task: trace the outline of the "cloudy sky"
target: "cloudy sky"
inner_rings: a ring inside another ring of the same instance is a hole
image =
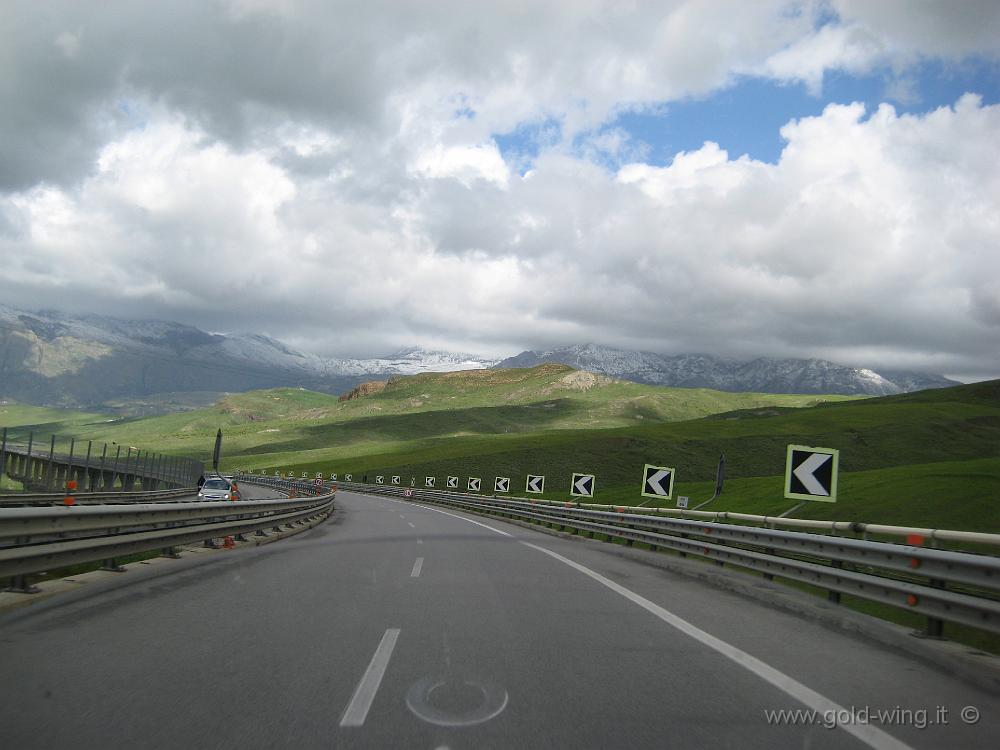
[[[968,378],[1000,377],[1000,8],[996,0],[856,0],[496,1],[195,0],[100,2],[15,0],[0,5],[0,301],[16,307],[178,320],[210,330],[263,332],[320,354],[368,356],[411,344],[493,354],[587,342],[662,352],[823,357],[850,364],[923,369]]]

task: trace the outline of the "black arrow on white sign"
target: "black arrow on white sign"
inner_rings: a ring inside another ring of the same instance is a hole
[[[472,478],[470,477],[468,481],[468,491],[480,491],[481,485],[481,478]]]
[[[384,476],[376,476],[376,484],[380,485],[384,484]]]
[[[458,488],[458,484],[459,480],[458,477],[449,476],[447,479],[447,488]]]
[[[400,483],[400,476],[392,476],[391,479],[391,483],[394,485],[399,485]]]
[[[495,482],[495,492],[509,492],[510,479],[506,477],[496,477]]]
[[[527,475],[526,488],[526,492],[531,493],[542,493],[544,490],[544,481],[545,477],[540,475]]]
[[[425,477],[425,486],[428,487],[434,487],[435,485],[435,477]]]

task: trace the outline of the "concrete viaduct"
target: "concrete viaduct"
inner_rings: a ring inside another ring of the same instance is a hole
[[[76,480],[78,492],[154,490],[194,486],[204,471],[204,463],[187,457],[164,455],[127,446],[104,444],[98,453],[92,441],[87,442],[71,440],[68,453],[56,453],[54,436],[40,445],[31,434],[26,444],[9,444],[5,428],[0,441],[0,475],[22,483],[25,490],[40,492],[56,492],[61,490],[69,480]]]

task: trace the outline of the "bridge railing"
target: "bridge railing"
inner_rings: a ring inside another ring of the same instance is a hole
[[[162,483],[170,487],[191,487],[205,470],[202,462],[184,456],[171,456],[131,446],[104,443],[100,450],[93,441],[85,441],[51,435],[44,439],[30,431],[15,442],[8,433],[8,428],[3,428],[0,438],[0,478],[7,476],[22,483],[28,491],[35,490],[53,491],[69,480],[76,481],[81,492],[108,490],[117,486],[127,491],[137,485],[154,485],[145,489],[158,489]]]
[[[846,594],[926,616],[926,635],[941,637],[944,622],[957,623],[1000,634],[1000,559],[995,555],[927,548],[914,543],[895,543],[702,520],[690,520],[633,512],[624,506],[608,511],[579,507],[574,503],[556,504],[428,490],[340,482],[341,489],[445,505],[462,510],[544,525],[566,532],[623,541],[630,546],[639,541],[653,550],[666,549],[688,556],[761,573],[768,580],[775,578],[809,584],[826,590],[828,600],[839,604],[841,595]],[[1000,535],[953,531],[952,537],[962,538],[965,533],[979,544],[1000,551]],[[912,534],[910,542],[923,538]]]

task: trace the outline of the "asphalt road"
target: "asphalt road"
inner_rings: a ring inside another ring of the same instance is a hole
[[[399,501],[340,492],[334,521],[276,544],[184,559],[122,574],[102,583],[0,617],[0,743],[9,748],[229,748],[693,748],[995,748],[1000,736],[999,699],[893,651],[676,574],[608,552],[602,544],[563,539],[510,524]],[[818,709],[811,725],[773,725],[767,711]],[[870,724],[838,722],[838,710],[888,714]],[[977,724],[964,723],[960,713],[971,705],[981,713]]]

